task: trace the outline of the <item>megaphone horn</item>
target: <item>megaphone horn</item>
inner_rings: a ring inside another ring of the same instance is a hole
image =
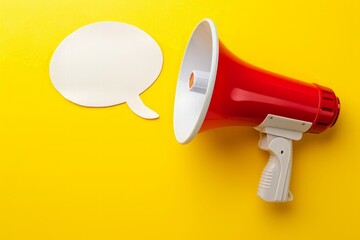
[[[260,132],[259,148],[270,152],[270,157],[261,177],[258,189],[258,195],[266,201],[282,202],[293,200],[289,189],[292,160],[292,141],[301,139],[303,133],[321,133],[335,124],[340,110],[340,103],[334,92],[329,88],[316,84],[312,84],[279,75],[259,68],[245,62],[234,55],[219,41],[215,25],[211,19],[203,19],[193,31],[182,62],[177,84],[174,108],[174,128],[176,139],[181,143],[189,143],[198,132],[225,126],[251,126]]]

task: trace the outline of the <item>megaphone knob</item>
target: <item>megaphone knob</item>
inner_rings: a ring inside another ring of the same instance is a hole
[[[208,85],[210,74],[209,72],[200,71],[194,70],[196,71],[192,71],[192,72],[189,79],[189,90],[193,92],[204,94],[206,94],[206,92]]]

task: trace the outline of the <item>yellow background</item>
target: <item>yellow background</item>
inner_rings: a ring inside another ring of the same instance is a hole
[[[359,96],[360,64],[360,1],[311,1],[260,1],[134,0],[130,1],[118,0],[27,0],[0,0],[0,240],[23,239],[63,239],[325,239],[360,239],[360,223],[360,100]],[[216,23],[221,40],[236,54],[248,62],[281,74],[331,87],[340,98],[342,105],[341,114],[335,127],[320,135],[305,135],[302,141],[295,143],[291,189],[295,198],[293,202],[284,204],[265,203],[256,196],[258,182],[269,155],[257,148],[258,133],[251,128],[237,127],[219,129],[200,134],[189,145],[180,145],[175,140],[172,127],[173,102],[178,71],[189,36],[197,23],[205,17],[212,18]],[[152,87],[142,95],[145,103],[160,114],[160,119],[151,121],[142,119],[131,112],[125,104],[108,108],[96,109],[80,107],[64,99],[53,87],[49,78],[48,67],[52,53],[64,37],[83,25],[102,20],[122,21],[140,27],[151,35],[161,46],[164,56],[163,72]]]

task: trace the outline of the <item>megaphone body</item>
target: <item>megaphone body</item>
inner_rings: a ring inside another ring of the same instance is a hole
[[[331,89],[315,84],[307,83],[266,71],[245,62],[234,55],[219,41],[214,23],[208,19],[204,19],[195,29],[190,39],[180,70],[175,99],[174,118],[174,129],[177,140],[181,143],[188,143],[199,132],[215,128],[229,126],[250,126],[261,132],[259,146],[263,150],[269,151],[270,157],[261,177],[257,195],[267,201],[283,202],[292,200],[292,196],[289,190],[292,160],[292,141],[301,139],[303,133],[320,133],[334,125],[339,114],[340,106],[339,100]]]

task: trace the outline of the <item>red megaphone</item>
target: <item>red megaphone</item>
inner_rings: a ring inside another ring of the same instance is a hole
[[[289,187],[292,157],[292,140],[300,140],[304,132],[320,133],[334,125],[339,114],[340,106],[339,100],[331,89],[315,84],[307,83],[272,73],[251,65],[239,59],[233,54],[219,41],[215,25],[210,19],[204,19],[195,29],[188,44],[179,75],[176,92],[174,112],[174,129],[177,140],[181,143],[187,143],[200,131],[226,126],[243,125],[253,127],[261,132],[259,147],[270,152],[270,159],[262,174],[257,194],[266,201],[288,201],[292,199]]]

